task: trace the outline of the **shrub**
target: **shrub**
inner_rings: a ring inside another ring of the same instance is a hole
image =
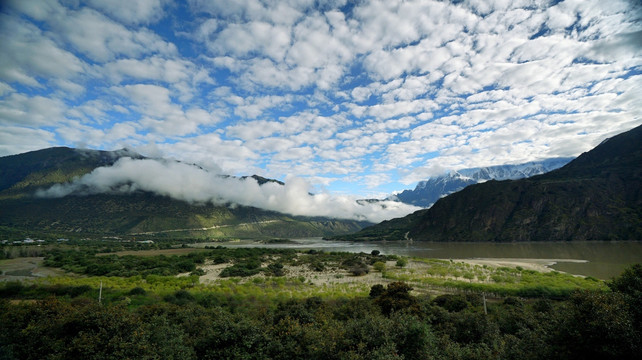
[[[266,269],[264,271],[266,275],[277,276],[284,276],[285,274],[284,265],[280,263],[273,263],[268,265]]]
[[[435,304],[451,312],[460,312],[468,307],[468,303],[465,298],[461,295],[453,295],[448,294],[444,295],[441,295],[435,298],[433,301]]]
[[[310,269],[314,271],[321,272],[325,270],[326,268],[323,262],[313,262],[308,265]]]
[[[406,258],[401,258],[397,260],[396,265],[396,266],[401,268],[406,266],[408,263],[408,262]]]
[[[382,272],[386,270],[386,265],[384,262],[378,261],[373,264],[373,268],[377,271]]]
[[[194,270],[189,274],[191,275],[198,276],[202,276],[206,274],[206,273],[202,268],[198,268]]]
[[[369,268],[365,265],[361,264],[363,265],[360,265],[354,266],[349,269],[350,273],[351,273],[355,276],[361,276],[365,275],[369,273]]]
[[[139,287],[134,287],[136,288],[132,288],[128,293],[128,295],[133,295],[131,296],[140,295],[145,295],[146,293],[146,292],[143,288]]]
[[[388,315],[396,311],[415,308],[417,304],[417,299],[409,294],[412,289],[408,284],[401,282],[394,282],[389,284],[385,291],[375,299],[375,304],[379,306],[383,314]]]
[[[380,284],[372,285],[369,295],[370,298],[376,298],[383,294],[385,291],[385,290],[384,286]]]

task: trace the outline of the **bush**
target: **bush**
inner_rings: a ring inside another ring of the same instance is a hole
[[[313,262],[308,265],[310,269],[317,272],[321,272],[325,270],[326,268],[323,262]]]
[[[369,295],[370,298],[376,298],[383,294],[385,291],[385,290],[384,286],[380,284],[372,285]]]
[[[191,272],[190,275],[197,276],[202,276],[206,274],[206,272],[201,268],[197,268]]]
[[[396,266],[401,268],[406,266],[408,263],[408,262],[406,258],[401,258],[397,260],[396,265]]]
[[[277,277],[286,275],[285,274],[284,265],[280,263],[273,263],[268,265],[266,269],[264,271],[266,275],[277,276]]]
[[[433,301],[435,304],[451,312],[459,312],[467,308],[469,304],[466,300],[462,295],[453,295],[447,294],[445,295],[441,295],[435,298]]]
[[[361,264],[363,265],[358,265],[350,268],[349,270],[352,275],[357,276],[361,276],[365,275],[369,273],[369,268],[365,265]]]
[[[416,298],[410,295],[410,291],[414,288],[403,282],[394,282],[389,284],[385,291],[375,299],[375,304],[379,306],[383,314],[388,315],[394,312],[406,309],[412,310],[417,304]]]
[[[377,271],[382,272],[386,270],[386,265],[384,262],[378,261],[373,264],[373,268]]]
[[[258,274],[261,270],[257,268],[248,268],[244,266],[236,264],[226,268],[221,271],[220,277],[245,277],[252,276]]]
[[[128,295],[134,296],[139,295],[145,295],[146,293],[146,292],[143,288],[139,287],[134,287],[136,288],[132,288],[128,293]]]

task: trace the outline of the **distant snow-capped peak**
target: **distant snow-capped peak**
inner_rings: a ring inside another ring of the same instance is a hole
[[[429,207],[440,198],[449,194],[459,191],[469,185],[483,182],[491,180],[512,180],[525,178],[546,173],[561,167],[569,162],[574,158],[552,158],[541,161],[537,161],[513,165],[503,165],[454,170],[418,183],[414,190],[407,190],[389,197],[388,200],[399,201],[416,206]]]

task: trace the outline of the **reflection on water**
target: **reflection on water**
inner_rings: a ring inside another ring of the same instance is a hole
[[[361,242],[357,243],[349,242],[326,241],[319,238],[305,238],[303,239],[294,239],[289,243],[265,244],[249,240],[230,242],[200,243],[192,245],[198,247],[222,245],[228,247],[257,247],[311,249],[329,251],[356,252],[364,252],[369,253],[373,250],[378,250],[383,254],[392,254],[419,257],[452,259],[461,258],[519,258],[558,259],[557,264],[551,267],[557,270],[580,275],[592,276],[603,279],[609,279],[620,274],[623,269],[629,265],[642,262],[642,242],[539,242],[517,243],[446,243],[424,242]],[[563,259],[586,260],[586,263],[563,262]]]

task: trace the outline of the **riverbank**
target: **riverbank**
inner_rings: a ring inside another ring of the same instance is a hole
[[[524,261],[528,263],[546,261],[557,263],[545,266],[552,269],[576,275],[591,276],[605,281],[619,275],[625,268],[642,261],[642,241],[587,241],[565,242],[529,242],[499,243],[483,242],[475,243],[449,242],[445,243],[396,241],[380,242],[349,242],[329,241],[318,238],[293,239],[289,244],[263,244],[248,240],[242,240],[234,243],[226,242],[189,244],[194,247],[223,246],[231,248],[247,248],[254,247],[294,249],[303,251],[313,249],[318,251],[333,252],[370,253],[373,249],[385,254],[424,258],[445,259],[497,259],[503,261]]]
[[[453,261],[462,262],[473,265],[485,265],[497,267],[505,267],[518,268],[518,267],[529,270],[544,272],[558,271],[551,267],[561,262],[564,263],[588,263],[588,260],[572,259],[538,259],[510,258],[479,258],[477,259],[453,259]],[[580,274],[575,276],[581,276]]]

